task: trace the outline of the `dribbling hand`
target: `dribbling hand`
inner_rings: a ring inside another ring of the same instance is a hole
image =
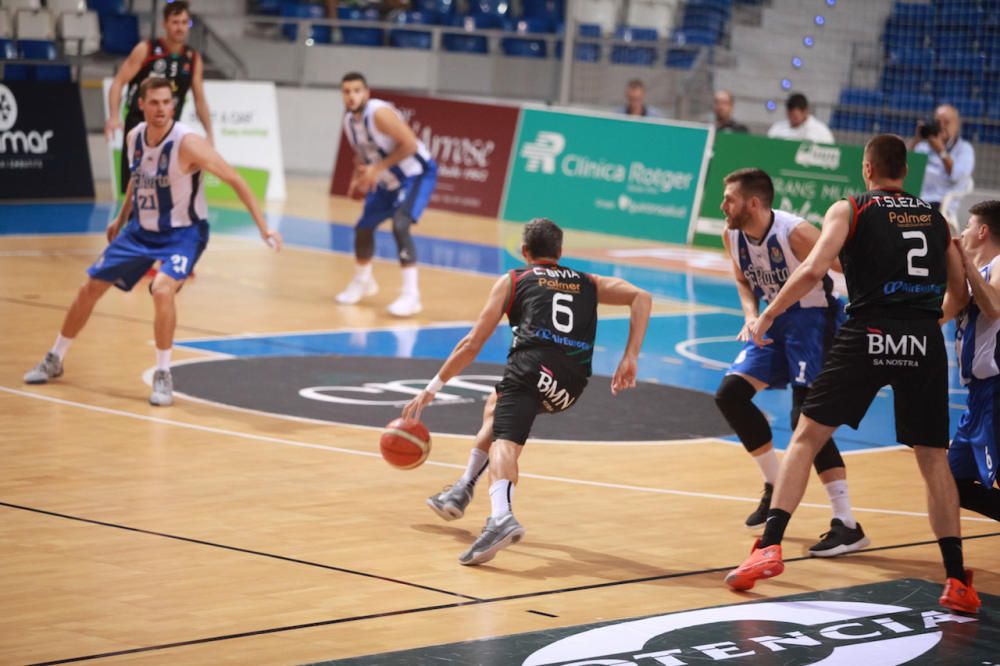
[[[109,245],[118,235],[123,225],[124,221],[117,218],[117,217],[106,227],[106,235]]]
[[[405,405],[402,411],[402,417],[413,419],[419,421],[423,409],[434,400],[435,394],[431,393],[426,390],[422,390],[421,392]]]
[[[634,356],[626,355],[621,360],[614,374],[611,384],[611,392],[615,396],[624,389],[632,388],[636,387],[637,362]]]

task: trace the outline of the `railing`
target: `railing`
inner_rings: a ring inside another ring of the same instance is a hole
[[[246,79],[250,75],[244,62],[214,30],[200,17],[196,15],[192,19],[192,26],[189,36],[189,41],[193,48],[199,51],[208,63],[219,69],[226,78],[235,79]]]

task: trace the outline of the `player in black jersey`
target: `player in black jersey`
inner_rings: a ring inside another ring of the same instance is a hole
[[[164,37],[156,40],[146,40],[137,44],[116,74],[109,89],[108,102],[109,117],[105,126],[106,140],[112,141],[115,130],[123,128],[119,113],[122,88],[128,83],[126,100],[119,182],[120,192],[124,194],[130,177],[128,160],[124,157],[127,151],[125,136],[144,119],[137,97],[139,85],[148,77],[163,77],[171,81],[174,99],[174,120],[180,120],[188,90],[193,93],[197,117],[206,131],[208,142],[213,143],[211,118],[203,87],[203,60],[199,53],[186,44],[191,19],[188,3],[184,0],[174,0],[163,7],[163,23]]]
[[[524,227],[522,251],[527,265],[500,278],[494,285],[484,307],[471,331],[458,343],[431,383],[404,408],[403,417],[417,418],[446,382],[471,363],[506,314],[515,335],[503,377],[497,386],[491,440],[479,442],[487,444],[490,475],[491,514],[479,538],[458,559],[464,565],[475,565],[491,560],[499,550],[520,540],[526,532],[511,513],[511,502],[518,475],[518,458],[538,412],[556,413],[570,408],[582,393],[590,375],[599,303],[630,306],[631,313],[629,335],[623,355],[612,379],[612,394],[635,386],[638,354],[647,328],[652,300],[648,293],[620,279],[585,274],[557,264],[562,252],[562,230],[549,219],[535,219]],[[464,500],[456,517],[461,515],[485,463],[486,451],[474,449],[465,477],[451,488]],[[491,406],[488,401],[483,426],[490,420]]]
[[[893,386],[897,441],[912,447],[927,488],[929,518],[942,553],[948,579],[939,603],[954,610],[976,612],[981,604],[972,586],[971,572],[964,569],[961,545],[958,496],[947,458],[948,437],[948,374],[946,350],[938,320],[946,290],[950,298],[967,298],[963,264],[944,217],[927,203],[901,189],[907,169],[905,143],[894,135],[879,135],[868,142],[863,156],[863,176],[869,191],[833,204],[826,213],[819,242],[752,326],[753,339],[759,346],[769,343],[765,336],[775,318],[796,302],[824,276],[839,253],[849,292],[848,321],[843,325],[802,408],[802,416],[782,465],[763,535],[744,564],[727,574],[726,583],[738,591],[752,588],[756,580],[777,576],[784,570],[780,546],[789,518],[804,494],[813,457],[840,424],[857,427],[881,386]]]

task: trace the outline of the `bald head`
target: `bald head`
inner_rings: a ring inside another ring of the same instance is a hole
[[[960,136],[961,121],[959,112],[956,107],[950,104],[944,104],[937,107],[935,114],[935,118],[941,129],[940,137],[945,143],[949,143],[953,138]]]

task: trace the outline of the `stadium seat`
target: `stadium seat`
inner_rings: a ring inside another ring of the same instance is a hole
[[[878,117],[878,124],[874,131],[882,133],[887,133],[896,134],[903,137],[908,137],[913,136],[919,116],[915,115],[891,114],[886,113]]]
[[[540,19],[546,21],[549,26],[549,31],[554,31],[557,25],[563,22],[564,18],[564,0],[522,0],[523,18],[530,19]]]
[[[6,9],[0,8],[0,39],[5,39],[13,36],[13,23],[9,14]]]
[[[325,18],[326,14],[323,6],[314,4],[296,2],[295,0],[283,0],[280,9],[280,16],[288,18],[299,18],[303,19],[314,18]],[[326,25],[311,25],[306,39],[312,39],[314,43],[332,43],[332,26]],[[281,28],[283,34],[288,41],[295,41],[298,37],[298,24],[284,23]]]
[[[929,95],[924,95],[908,93],[893,93],[889,95],[887,106],[890,109],[900,111],[910,111],[928,114],[932,112],[935,105],[934,98]]]
[[[456,12],[456,4],[455,0],[414,0],[411,4],[412,11],[416,11],[433,16],[435,24],[447,24]]]
[[[506,18],[510,18],[510,3],[506,0],[467,0],[470,15],[482,15]]]
[[[718,39],[718,33],[707,30],[693,29],[681,29],[675,30],[672,36],[672,42],[677,45],[682,46],[687,46],[700,45],[711,46],[716,44]]]
[[[382,28],[359,27],[342,27],[341,32],[344,43],[349,45],[377,47],[385,44],[385,32]],[[361,10],[356,8],[340,7],[338,11],[338,18],[342,20],[365,21],[379,21],[378,11],[374,9]]]
[[[127,56],[139,41],[139,30],[137,16],[130,14],[108,14],[100,17],[101,41],[102,50],[108,53]]]
[[[432,45],[432,32],[406,29],[394,29],[389,31],[389,42],[392,47],[429,50]],[[409,25],[432,25],[436,20],[436,15],[426,12],[412,11],[410,12],[398,12],[394,18],[394,22]]]
[[[15,14],[21,10],[38,10],[42,8],[42,4],[41,0],[0,0],[0,6],[5,8],[13,14]]]
[[[72,81],[72,74],[70,66],[63,64],[55,64],[51,65],[34,65],[33,79],[37,81]]]
[[[57,57],[57,51],[54,43],[46,40],[19,40],[17,45],[21,58],[28,60],[55,60]]]
[[[652,46],[637,46],[613,45],[611,52],[611,62],[617,64],[648,66],[652,65],[656,59],[656,49]],[[646,28],[638,28],[627,26],[620,26],[615,33],[616,39],[634,43],[649,42],[655,42],[658,38],[657,30]]]
[[[27,10],[21,9],[15,16],[15,34],[18,39],[31,39],[50,40],[54,39],[54,22],[51,13],[46,10]]]
[[[859,88],[843,88],[840,94],[839,102],[841,105],[862,108],[880,108],[883,103],[883,94],[880,90],[876,90]]]
[[[591,43],[577,43],[575,46],[575,52],[574,56],[575,60],[583,62],[596,62],[600,61],[601,55],[601,48],[599,44]],[[601,26],[597,24],[580,23],[578,28],[580,37],[601,38]],[[561,58],[561,47],[557,55]]]
[[[933,24],[934,18],[934,6],[929,4],[913,3],[895,2],[892,9],[891,16],[903,23],[917,26],[922,25],[928,26]]]
[[[107,15],[115,15],[127,13],[124,0],[87,0],[88,8],[97,12],[102,18]]]
[[[0,60],[16,60],[18,57],[17,49],[12,39],[1,38],[0,41]]]
[[[875,114],[844,110],[839,108],[835,108],[833,113],[830,126],[834,130],[869,133],[873,131],[877,118]]]
[[[26,81],[31,80],[33,71],[32,65],[8,62],[3,62],[2,67],[3,71],[1,80],[8,81]]]
[[[506,37],[501,40],[501,48],[506,55],[511,56],[543,58],[547,57],[547,43],[543,40],[512,37]],[[517,22],[515,29],[519,34],[542,34],[550,32],[550,22],[544,18],[527,18]]]
[[[487,37],[480,35],[450,32],[444,34],[442,40],[444,48],[448,51],[481,54],[489,53],[489,47]],[[502,16],[478,13],[462,17],[453,17],[452,23],[455,27],[463,29],[467,32],[486,29],[495,30],[502,30],[508,28],[507,22]]]
[[[692,69],[697,60],[700,49],[693,47],[687,47],[679,48],[675,47],[667,50],[665,65],[670,68],[676,69],[687,70]]]
[[[87,5],[85,0],[47,0],[46,6],[54,15],[58,16],[64,12],[81,13],[87,11]]]
[[[99,21],[97,13],[92,11],[82,13],[68,12],[60,15],[57,24],[57,32],[62,42],[63,52],[69,55],[87,55],[97,52],[100,48],[100,32]]]
[[[576,19],[581,24],[595,24],[600,26],[602,34],[611,34],[617,24],[620,5],[619,0],[577,0],[574,8]]]
[[[674,4],[657,0],[630,0],[626,16],[626,24],[631,26],[654,29],[661,34],[669,34],[673,27],[674,21]]]
[[[983,100],[966,98],[940,98],[941,103],[950,103],[958,109],[960,116],[964,119],[976,119],[983,118],[986,114],[985,104]]]

